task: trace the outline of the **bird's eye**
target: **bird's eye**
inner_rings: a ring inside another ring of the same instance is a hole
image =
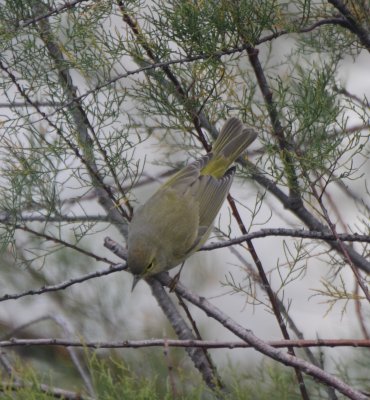
[[[153,269],[154,265],[154,261],[152,261],[146,268],[145,272],[147,272],[145,273],[149,272]]]

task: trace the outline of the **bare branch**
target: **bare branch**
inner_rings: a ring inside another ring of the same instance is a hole
[[[370,33],[362,26],[360,22],[355,19],[350,10],[344,2],[340,0],[328,0],[329,4],[330,3],[340,12],[347,22],[347,28],[358,37],[359,40],[366,49],[370,52]]]
[[[221,349],[226,348],[231,349],[246,348],[253,348],[253,345],[242,341],[223,341],[201,340],[157,339],[134,340],[114,341],[75,341],[56,338],[23,339],[13,338],[12,339],[0,341],[0,347],[6,348],[17,347],[42,346],[51,346],[78,347],[96,349],[127,348],[161,347],[168,346],[168,347]],[[304,340],[284,340],[266,341],[265,343],[274,348],[282,348],[293,347],[297,348],[320,347],[327,347],[334,348],[341,347],[370,348],[370,340],[366,339],[306,339]]]
[[[196,338],[192,331],[185,322],[181,315],[159,281],[154,278],[147,278],[147,282],[151,288],[153,294],[162,310],[170,322],[176,334],[180,339],[189,340],[196,340]],[[224,386],[217,372],[214,368],[208,357],[205,355],[204,350],[195,348],[187,347],[186,350],[190,358],[202,376],[207,385],[212,389],[223,390]]]
[[[123,260],[126,260],[127,258],[127,250],[121,245],[109,237],[106,237],[104,240],[104,247],[105,247],[111,251],[116,255]]]
[[[15,108],[20,108],[33,107],[33,106],[26,102],[13,102],[9,103],[0,103],[0,108],[10,108],[8,109]],[[35,105],[38,107],[49,107],[62,106],[62,103],[58,103],[46,102],[38,101],[40,102],[35,101],[34,104]]]

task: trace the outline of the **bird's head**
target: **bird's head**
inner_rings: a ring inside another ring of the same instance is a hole
[[[162,271],[161,265],[159,261],[158,253],[158,249],[156,245],[149,241],[145,237],[145,235],[131,237],[128,244],[128,270],[134,275],[134,279],[132,287],[132,292],[139,281]]]

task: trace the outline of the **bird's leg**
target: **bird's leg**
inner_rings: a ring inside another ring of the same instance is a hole
[[[180,275],[183,267],[185,263],[185,260],[181,265],[179,272],[174,276],[169,285],[170,292],[173,292],[180,278]]]

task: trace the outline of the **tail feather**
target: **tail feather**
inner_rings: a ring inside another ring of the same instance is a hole
[[[205,167],[201,171],[201,175],[210,175],[218,178],[222,177],[230,166],[257,137],[257,133],[253,130],[245,127],[238,118],[232,117],[226,121],[217,139],[214,144],[212,151],[212,157]]]
[[[227,120],[223,126],[214,144],[213,143],[212,151],[215,156],[222,153],[224,148],[236,137],[239,136],[243,128],[241,121],[237,117],[232,117]]]
[[[231,163],[235,161],[238,156],[243,153],[243,151],[257,138],[257,134],[254,130],[243,127],[242,131],[240,132],[232,138],[230,136],[230,141],[223,146],[220,150],[219,154],[214,153],[215,158],[216,156],[221,155],[231,161]]]

